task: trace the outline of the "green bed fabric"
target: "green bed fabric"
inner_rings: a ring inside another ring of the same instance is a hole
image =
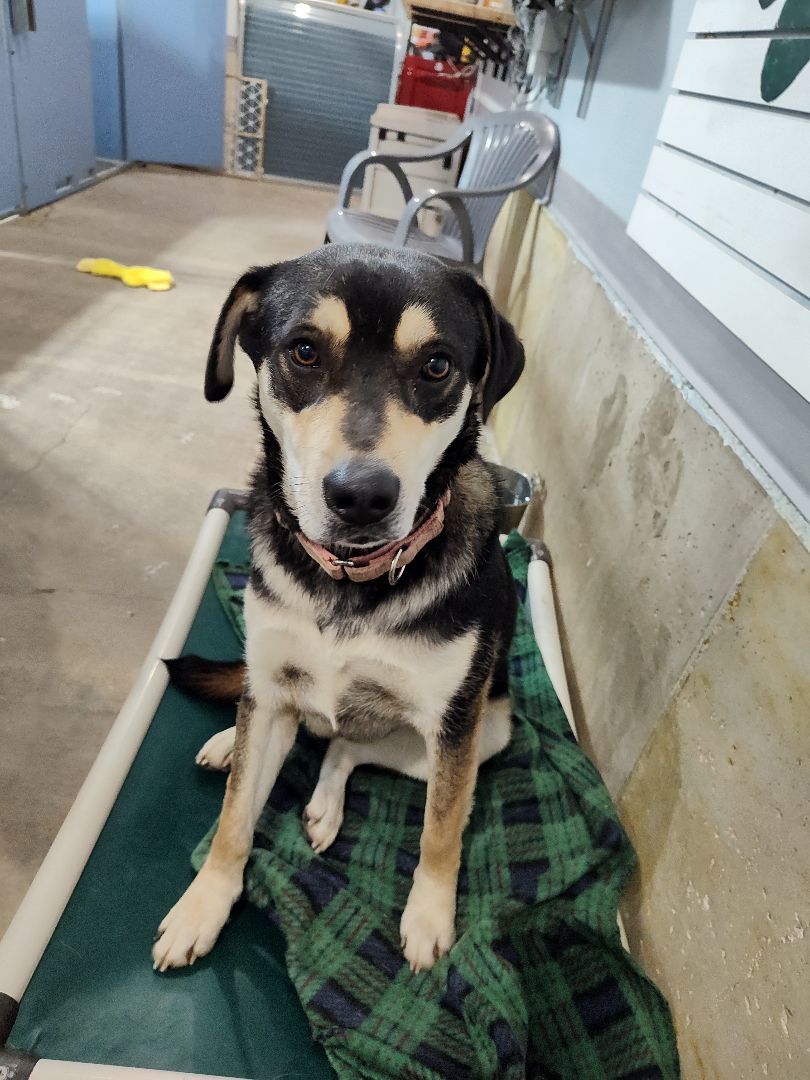
[[[248,905],[241,905],[224,931],[214,953],[183,973],[159,976],[151,970],[150,949],[156,925],[192,879],[189,855],[220,808],[225,780],[194,766],[195,752],[212,733],[234,722],[232,709],[194,702],[170,688],[165,694],[147,736],[80,881],[24,997],[9,1043],[44,1057],[217,1074],[263,1080],[320,1080],[334,1075],[321,1048],[312,1041],[307,1022],[285,968],[283,937],[267,918]],[[187,650],[225,658],[237,658],[242,650],[210,584],[188,637]],[[232,520],[219,555],[227,561],[244,561],[247,550],[244,514]]]
[[[313,855],[301,826],[301,812],[315,785],[323,746],[302,734],[284,767],[259,824],[245,880],[249,900],[279,923],[287,942],[286,964],[313,1029],[340,1078],[533,1078],[665,1080],[678,1076],[677,1052],[667,1006],[656,989],[621,947],[616,921],[617,901],[636,859],[595,768],[574,741],[539,654],[525,607],[521,605],[510,661],[510,684],[515,722],[511,746],[481,769],[473,813],[465,835],[455,948],[428,973],[412,976],[401,956],[398,925],[418,856],[425,787],[406,778],[366,767],[350,779],[344,825],[334,845],[322,856]],[[214,576],[234,629],[241,630],[241,595],[247,567],[221,562]],[[506,546],[517,590],[524,595],[529,555],[525,542],[513,533]],[[210,835],[194,853],[195,866],[203,860]]]

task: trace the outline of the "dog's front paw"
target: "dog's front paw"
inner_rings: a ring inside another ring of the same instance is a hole
[[[196,764],[204,768],[221,771],[229,771],[231,764],[235,739],[235,727],[218,732],[205,743],[196,756]]]
[[[418,870],[401,920],[400,929],[403,950],[412,972],[416,973],[431,969],[437,959],[449,952],[455,940],[455,883],[450,891],[445,885],[439,885],[420,875]]]
[[[319,854],[327,850],[336,839],[343,821],[345,793],[345,784],[337,785],[320,780],[309,803],[304,810],[303,819],[305,829],[313,850]]]
[[[204,868],[160,924],[152,951],[154,970],[164,972],[171,968],[189,966],[212,949],[230,913],[233,904],[241,892],[241,880],[237,887],[222,875],[214,872],[206,874]]]

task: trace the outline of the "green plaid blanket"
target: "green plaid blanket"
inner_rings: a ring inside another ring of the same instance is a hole
[[[526,607],[521,604],[509,662],[515,733],[507,750],[481,768],[473,813],[465,835],[458,908],[456,946],[430,972],[412,976],[400,953],[399,921],[418,856],[425,785],[379,770],[361,767],[350,780],[343,827],[334,845],[322,856],[314,855],[301,829],[301,812],[316,783],[323,746],[303,733],[283,769],[258,826],[245,880],[248,899],[277,920],[287,939],[287,966],[316,1038],[321,1041],[339,1078],[475,1078],[595,1080],[673,1078],[679,1075],[677,1052],[667,1005],[656,988],[622,948],[616,922],[618,899],[636,858],[595,768],[574,740],[537,649]],[[241,595],[248,568],[219,565],[214,580],[234,625],[242,634]],[[510,535],[505,548],[518,593],[524,601],[530,549],[517,534]],[[194,853],[194,866],[200,867],[211,834]]]

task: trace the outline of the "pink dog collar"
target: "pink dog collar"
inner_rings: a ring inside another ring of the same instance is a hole
[[[341,559],[300,532],[296,533],[296,537],[303,548],[318,565],[336,581],[345,578],[357,582],[371,581],[387,574],[390,586],[397,583],[407,567],[426,545],[444,530],[444,511],[450,500],[449,489],[438,502],[435,509],[407,536],[373,551],[348,559]]]

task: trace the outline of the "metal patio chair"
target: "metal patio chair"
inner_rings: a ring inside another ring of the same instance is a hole
[[[455,136],[443,144],[425,150],[396,155],[374,150],[362,151],[352,157],[343,170],[337,206],[328,214],[326,242],[367,243],[390,247],[410,247],[465,266],[480,274],[487,242],[497,216],[508,194],[539,180],[541,188],[540,200],[544,205],[549,200],[558,157],[559,139],[556,125],[544,115],[529,111],[511,110],[462,121]],[[351,192],[369,165],[385,166],[397,180],[406,205],[398,221],[350,208]],[[440,159],[466,146],[467,154],[456,189],[431,190],[415,197],[402,165]],[[430,236],[419,228],[417,217],[420,210],[438,204],[449,209],[438,235]]]

